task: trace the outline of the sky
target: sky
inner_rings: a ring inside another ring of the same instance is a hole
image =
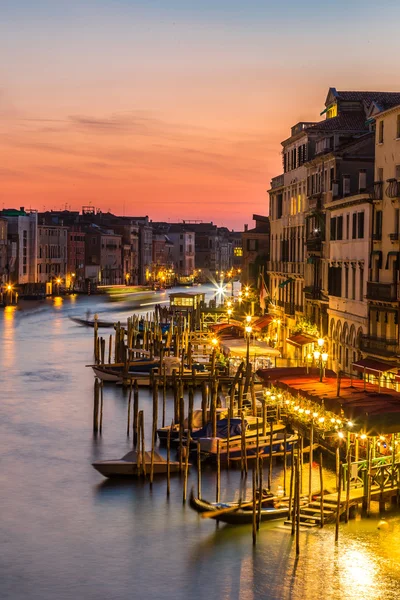
[[[291,126],[300,121],[319,120],[328,89],[400,91],[400,71],[398,67],[400,7],[398,0],[383,0],[379,5],[369,0],[336,0],[330,3],[312,0],[245,0],[88,0],[0,0],[0,208],[23,207],[41,210],[79,209],[86,204],[121,215],[147,215],[153,220],[203,220],[241,230],[246,222],[252,227],[252,214],[268,214],[268,190],[271,178],[282,173],[280,142],[289,136]]]

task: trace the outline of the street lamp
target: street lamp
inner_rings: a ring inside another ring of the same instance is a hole
[[[328,358],[328,353],[324,352],[325,353],[321,353],[321,352],[317,350],[313,353],[317,366],[319,367],[320,373],[320,382],[322,382],[323,376],[327,362]]]
[[[246,366],[248,367],[250,360],[250,341],[252,330],[252,329],[251,325],[247,325],[245,328],[246,336],[247,347],[246,352]]]
[[[60,285],[62,281],[61,278],[57,278],[56,280],[57,286],[57,294],[60,295]]]
[[[215,336],[211,341],[211,342],[215,348],[218,344],[218,340]]]
[[[246,321],[249,325],[250,324],[252,320],[252,316],[251,315],[247,315],[246,317]]]
[[[233,310],[232,312],[232,308],[228,308],[227,312],[228,316],[228,324],[230,324],[230,318],[232,314]]]

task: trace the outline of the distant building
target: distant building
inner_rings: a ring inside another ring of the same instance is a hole
[[[4,217],[0,217],[0,285],[8,282],[9,273],[8,262],[8,220]]]
[[[255,222],[255,227],[249,230],[246,224],[245,229],[242,235],[242,247],[243,251],[242,262],[242,281],[248,285],[256,286],[258,282],[258,278],[260,273],[266,265],[269,259],[270,247],[270,228],[269,217],[254,214],[253,219]]]
[[[87,231],[85,239],[86,251],[86,278],[91,280],[95,284],[94,277],[97,275],[99,285],[114,285],[123,283],[122,256],[122,236],[115,234],[111,231],[104,230],[96,225],[92,225]]]
[[[68,236],[68,228],[63,226],[52,226],[44,224],[38,226],[37,276],[37,283],[45,283],[60,278],[64,286],[67,272],[67,264],[68,256],[67,252]]]
[[[81,226],[74,226],[74,225],[69,228],[68,234],[67,255],[67,267],[66,284],[67,288],[73,288],[78,289],[83,288],[85,277],[85,232],[83,231]]]
[[[36,211],[25,211],[24,206],[19,209],[6,209],[1,212],[1,216],[7,219],[8,225],[8,259],[9,279],[11,283],[20,284],[37,283],[37,246],[38,224],[38,216]]]

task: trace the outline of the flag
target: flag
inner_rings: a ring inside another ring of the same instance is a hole
[[[287,286],[285,285],[287,285],[293,281],[295,281],[291,278],[288,278],[288,279],[282,282],[278,285],[278,288],[283,288]]]

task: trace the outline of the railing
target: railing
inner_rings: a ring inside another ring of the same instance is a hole
[[[372,235],[372,239],[375,241],[381,241],[382,237],[382,233],[380,232],[378,233],[373,233]]]
[[[382,200],[383,194],[383,182],[381,181],[376,181],[378,182],[374,182],[372,189],[370,192],[370,196],[372,200]]]
[[[389,179],[387,180],[388,186],[386,190],[386,195],[390,198],[394,199],[396,198],[400,198],[400,182],[395,179]]]
[[[293,315],[295,314],[295,310],[294,303],[289,302],[285,302],[284,307],[285,314],[289,315]]]
[[[284,182],[284,178],[283,174],[272,178],[271,183],[271,189],[274,189],[283,186]]]
[[[306,299],[313,299],[317,300],[321,299],[321,289],[313,286],[305,286],[304,291]]]
[[[399,234],[400,233],[397,232],[389,234],[390,240],[395,241],[399,239]]]
[[[391,356],[397,353],[399,347],[398,343],[396,339],[385,338],[376,336],[370,336],[366,334],[362,334],[360,340],[360,350],[366,352],[371,352],[379,355],[386,356]]]
[[[309,209],[312,210],[321,210],[322,204],[322,197],[320,192],[316,194],[308,197],[308,201]]]
[[[375,487],[375,490],[382,492],[387,489],[400,487],[400,465],[399,456],[391,456],[379,457],[371,460],[369,465],[367,459],[351,463],[350,468],[350,489],[354,489],[363,487],[367,496],[368,482],[369,478],[371,489]],[[343,490],[347,490],[348,468],[348,463],[343,464]]]
[[[308,251],[321,251],[322,247],[322,241],[321,237],[317,236],[311,236],[307,238],[306,242],[306,246]]]
[[[367,282],[367,299],[377,300],[396,301],[397,299],[397,285],[398,284],[394,283]]]

